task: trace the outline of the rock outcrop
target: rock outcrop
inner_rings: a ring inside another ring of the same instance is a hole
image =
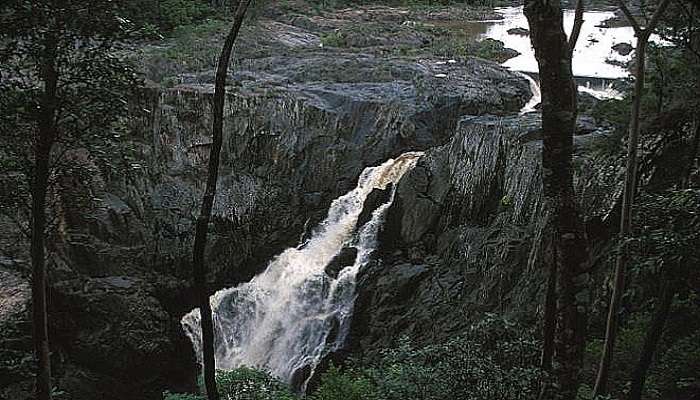
[[[391,345],[393,340],[405,334],[422,343],[439,342],[464,329],[486,312],[516,313],[527,318],[535,318],[544,281],[539,244],[543,233],[545,216],[542,205],[541,180],[541,141],[537,132],[540,126],[539,115],[529,114],[523,117],[469,116],[461,118],[454,138],[445,145],[429,150],[414,169],[399,184],[395,201],[389,212],[378,258],[368,266],[361,277],[352,335],[354,348],[369,351]],[[598,160],[594,148],[607,134],[601,130],[585,131],[575,138],[577,174],[576,183],[584,215],[588,221],[604,220],[613,208],[620,181],[617,171]]]

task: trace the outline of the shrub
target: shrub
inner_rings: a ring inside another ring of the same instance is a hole
[[[350,369],[344,371],[335,366],[331,366],[329,370],[323,375],[320,385],[316,391],[310,396],[311,400],[334,400],[338,399],[349,400],[368,400],[377,399],[376,387],[373,383],[362,371]]]
[[[293,400],[295,397],[286,385],[266,372],[245,367],[241,367],[231,371],[221,372],[217,373],[217,383],[222,399],[231,400]]]
[[[204,3],[194,0],[161,0],[159,6],[160,16],[162,20],[161,25],[168,29],[176,28],[177,26],[188,25],[198,20],[203,18],[210,13],[209,7]]]
[[[382,351],[376,359],[368,363],[351,365],[343,371],[333,367],[322,377],[321,384],[311,398],[315,400],[392,400],[415,399],[431,400],[454,399],[476,400],[487,399],[535,399],[544,374],[536,367],[539,350],[539,345],[528,332],[524,332],[521,326],[499,317],[488,315],[484,321],[471,327],[468,332],[443,344],[417,347],[407,339],[402,339],[396,348]]]
[[[286,385],[269,374],[268,372],[245,367],[241,367],[230,371],[217,371],[216,381],[221,400],[295,400],[296,398]],[[206,400],[205,396],[193,394],[187,394],[164,392],[164,400]],[[203,384],[200,379],[200,388]]]

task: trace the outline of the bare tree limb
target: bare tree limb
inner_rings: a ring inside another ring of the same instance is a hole
[[[569,51],[573,54],[576,44],[579,38],[582,26],[584,21],[583,17],[584,13],[584,7],[583,0],[577,0],[575,10],[575,14],[574,23],[571,34],[569,40]]]
[[[238,4],[232,25],[222,48],[217,67],[213,103],[212,145],[210,149],[207,181],[199,215],[196,220],[193,256],[193,273],[200,311],[200,321],[202,336],[202,361],[204,380],[208,400],[220,400],[215,375],[216,368],[214,341],[214,331],[209,293],[206,280],[207,270],[205,255],[207,241],[208,229],[217,188],[220,156],[223,139],[223,124],[226,93],[226,80],[233,48],[251,0],[241,0]]]

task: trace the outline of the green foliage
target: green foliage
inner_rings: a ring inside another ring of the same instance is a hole
[[[338,399],[351,400],[368,400],[378,398],[375,385],[365,373],[361,370],[349,368],[344,371],[335,366],[331,366],[327,372],[323,375],[320,387],[310,397],[311,400],[334,400]]]
[[[540,345],[519,325],[494,315],[488,315],[482,322],[473,326],[467,333],[442,344],[416,347],[407,339],[402,339],[396,348],[383,351],[376,359],[365,364],[356,364],[341,371],[333,367],[323,376],[320,387],[311,397],[315,400],[343,400],[347,399],[388,400],[419,399],[431,400],[446,399],[536,399],[539,385],[545,375],[535,367]]]
[[[346,47],[347,45],[346,41],[342,33],[337,31],[332,31],[334,32],[326,33],[322,34],[320,39],[322,44],[327,47]]]
[[[640,313],[625,321],[623,326],[620,328],[615,345],[613,356],[613,364],[610,370],[611,394],[615,397],[623,394],[621,390],[625,390],[628,381],[638,360],[640,350],[642,346],[648,325],[651,319],[649,313]],[[583,381],[593,383],[595,380],[597,369],[597,365],[603,346],[603,339],[596,339],[588,342],[585,351],[585,356],[592,367],[587,370],[583,375]],[[582,399],[591,399],[592,388],[583,387],[581,391],[581,395]],[[655,390],[653,383],[647,380],[647,390]]]
[[[536,367],[539,351],[539,344],[533,337],[532,332],[513,322],[489,313],[482,322],[474,325],[464,334],[441,344],[418,347],[405,338],[400,340],[397,347],[381,351],[376,357],[362,362],[354,361],[342,368],[333,365],[322,375],[319,387],[306,397],[311,400],[399,400],[412,399],[435,400],[452,399],[481,400],[536,399],[541,381],[546,376]],[[248,368],[239,368],[235,370],[217,373],[217,382],[222,399],[233,400],[293,400],[298,399],[288,387],[265,372]],[[204,400],[200,395],[164,393],[165,400]]]
[[[225,372],[219,371],[217,375],[217,385],[223,399],[230,400],[293,400],[294,396],[286,386],[267,372],[244,367]]]
[[[164,400],[206,400],[206,397],[201,395],[186,393],[172,393],[167,391],[162,394],[164,395],[163,396]]]
[[[206,16],[211,14],[211,9],[205,4],[200,1],[192,0],[162,0],[158,2],[161,18],[161,25],[167,29],[171,29],[179,26],[191,24],[196,21],[200,20]]]
[[[694,189],[675,190],[659,193],[643,193],[640,197],[636,214],[637,224],[642,228],[635,247],[635,257],[636,273],[641,274],[650,274],[657,277],[659,273],[665,272],[676,278],[685,277],[689,274],[697,274],[695,266],[700,265],[700,211],[700,190]]]
[[[215,68],[219,56],[220,48],[211,44],[220,42],[226,34],[229,28],[229,21],[217,19],[208,19],[193,25],[179,26],[172,31],[169,43],[161,47],[153,47],[145,54],[147,70],[145,74],[152,79],[170,87],[178,82],[171,77],[187,71],[198,71]]]
[[[692,282],[697,282],[700,262],[700,200],[700,189],[686,189],[652,193],[643,191],[637,198],[634,222],[636,234],[630,243],[630,259],[627,289],[623,301],[625,305],[614,351],[610,379],[613,396],[620,397],[625,395],[633,371],[638,362],[644,341],[659,300],[659,288],[662,281],[672,282],[676,294],[666,327],[645,383],[645,392],[648,399],[684,398],[678,394],[688,393],[700,388],[700,376],[695,366],[700,365],[700,324],[698,318],[700,311],[697,288],[692,288]],[[582,381],[594,382],[603,342],[600,338],[588,342],[586,350],[586,367]],[[586,398],[587,389],[583,387],[582,398]]]
[[[120,12],[123,17],[131,21],[148,36],[153,37],[159,36],[160,32],[168,32],[179,26],[192,24],[202,20],[214,14],[215,9],[210,6],[209,1],[203,0],[125,0],[120,2]]]
[[[115,2],[108,0],[77,0],[68,2],[55,0],[28,1],[22,0],[7,0],[0,7],[0,109],[13,111],[0,114],[0,130],[3,134],[4,145],[0,152],[0,162],[3,166],[3,174],[0,178],[2,183],[17,182],[11,186],[3,185],[0,189],[0,200],[3,204],[2,211],[21,216],[18,220],[20,226],[27,217],[23,212],[29,202],[28,179],[32,176],[37,126],[45,100],[43,90],[46,80],[47,66],[53,64],[57,72],[57,91],[50,101],[56,104],[55,127],[56,136],[51,157],[51,171],[50,184],[54,193],[64,190],[72,194],[83,193],[82,200],[89,199],[91,194],[76,189],[89,186],[97,174],[111,169],[123,159],[122,139],[126,132],[124,120],[128,113],[128,101],[139,82],[133,66],[125,57],[121,43],[135,37],[136,29],[129,21],[121,17],[121,10]]]
[[[663,388],[672,393],[690,393],[700,390],[700,352],[700,330],[678,341],[667,351],[660,357],[657,365],[652,369],[651,374],[655,383],[659,388]]]
[[[228,371],[218,371],[216,376],[217,386],[221,399],[226,400],[295,400],[296,397],[285,384],[264,371],[244,367]],[[193,394],[185,394],[166,392],[164,394],[164,400],[206,400],[204,396]]]

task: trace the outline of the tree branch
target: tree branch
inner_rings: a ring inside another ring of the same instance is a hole
[[[639,24],[638,22],[627,7],[623,0],[618,0],[618,3],[621,10],[624,14],[629,22],[632,26],[634,30],[636,35],[638,36],[642,33],[642,29]]]
[[[575,10],[575,14],[574,23],[571,34],[569,40],[569,50],[572,54],[578,41],[583,23],[584,7],[583,0],[577,0]]]
[[[665,10],[668,6],[670,4],[670,0],[663,0],[662,2],[653,15],[652,18],[644,30],[649,34],[654,30]]]

